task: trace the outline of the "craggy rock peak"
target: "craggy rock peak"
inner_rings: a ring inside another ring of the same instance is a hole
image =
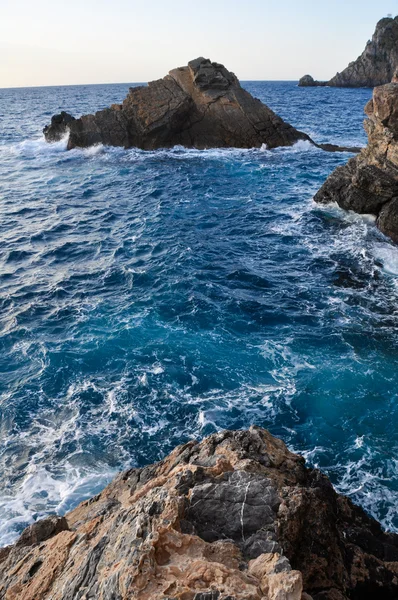
[[[393,77],[393,83],[374,88],[373,99],[369,101],[365,108],[365,112],[369,118],[364,123],[368,136],[368,146],[356,157],[352,159],[345,165],[337,168],[326,181],[315,197],[315,201],[324,204],[335,201],[344,209],[362,213],[369,213],[377,216],[376,224],[382,232],[391,237],[394,241],[398,243],[398,88],[397,77]]]
[[[101,143],[105,145],[151,149],[180,145],[197,148],[226,147],[253,148],[265,144],[270,148],[292,145],[299,140],[309,140],[308,136],[285,122],[266,106],[242,88],[237,78],[222,65],[203,58],[199,58],[190,62],[188,66],[175,69],[162,79],[152,82],[147,86],[130,88],[127,96],[121,105],[113,105],[92,115],[86,115],[77,119],[64,112],[53,117],[51,123],[43,130],[47,141],[58,141],[69,131],[68,148],[85,147]]]
[[[305,467],[304,459],[290,452],[283,443],[262,429],[253,427],[247,431],[227,431],[213,435],[199,443],[192,441],[177,448],[161,462],[141,469],[132,469],[119,475],[102,493],[83,503],[64,517],[50,517],[27,528],[15,545],[0,550],[0,598],[10,600],[172,600],[368,600],[398,598],[398,535],[384,533],[379,524],[346,498],[337,494],[327,478],[318,471]]]
[[[373,87],[385,84],[391,81],[394,72],[398,65],[398,17],[393,18],[384,18],[378,22],[372,40],[368,42],[364,51],[355,61],[350,63],[341,73],[337,73],[330,81],[326,82],[315,81],[310,75],[306,75],[300,80],[299,85],[304,87],[313,86],[354,87]]]

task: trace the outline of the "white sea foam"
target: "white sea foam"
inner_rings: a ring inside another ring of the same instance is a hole
[[[350,460],[348,455],[347,460],[344,464],[338,465],[339,477],[339,483],[335,486],[339,492],[350,496],[354,501],[358,503],[366,510],[377,519],[382,520],[384,526],[389,530],[396,531],[398,526],[396,510],[396,506],[398,501],[398,491],[389,488],[390,478],[383,471],[381,467],[375,468],[374,463],[377,458],[374,454],[374,451],[363,442],[359,447],[362,452],[362,457],[358,460]],[[398,472],[397,465],[391,463],[392,471],[391,476],[396,477]],[[384,456],[381,462],[385,464],[389,461]],[[353,448],[358,449],[356,440]]]
[[[152,367],[150,371],[152,374],[157,375],[162,374],[164,371],[164,369],[160,363],[155,363]]]
[[[103,146],[105,145],[100,144],[96,144],[87,148],[81,149],[77,149],[70,151],[72,152],[81,153],[86,157],[91,158],[103,153],[108,150],[109,151],[108,147]]]
[[[88,473],[78,469],[66,463],[64,467],[64,478],[54,478],[45,466],[31,465],[23,481],[13,493],[9,495],[5,493],[0,493],[0,546],[8,545],[16,539],[18,530],[45,516],[50,512],[62,515],[73,507],[79,502],[102,490],[116,473],[108,468],[102,471]]]
[[[339,234],[330,240],[330,244],[325,247],[316,249],[314,244],[310,247],[317,253],[328,255],[333,251],[338,250],[349,252],[359,260],[366,263],[371,275],[380,266],[385,273],[394,276],[398,276],[398,250],[396,246],[379,232],[376,227],[376,217],[371,214],[359,214],[341,209],[335,202],[325,206],[314,205],[315,210],[334,216],[341,220],[342,222],[350,225],[350,227],[342,230]]]
[[[138,379],[141,386],[147,387],[148,385],[148,378],[147,373],[145,373],[138,377]]]
[[[398,521],[395,507],[398,501],[398,491],[390,488],[389,484],[392,478],[396,478],[398,473],[398,461],[394,458],[383,455],[378,456],[378,451],[372,445],[367,443],[365,436],[357,436],[353,441],[352,445],[347,448],[344,455],[344,461],[340,462],[327,464],[327,459],[330,455],[330,448],[318,446],[306,451],[301,449],[299,452],[309,464],[316,468],[320,469],[335,480],[337,476],[338,482],[335,487],[338,492],[351,497],[353,501],[360,505],[370,514],[382,522],[385,528],[397,532]]]
[[[125,402],[125,381],[121,379],[110,387],[108,382],[99,380],[95,382],[85,378],[70,385],[64,397],[55,402],[45,403],[43,409],[35,415],[28,431],[7,427],[0,456],[0,464],[3,475],[0,490],[0,546],[12,542],[24,526],[52,512],[62,514],[84,499],[100,491],[123,465],[130,464],[131,457],[121,446],[123,437],[114,445],[108,445],[109,458],[105,462],[85,450],[87,436],[118,440],[120,422],[111,418],[115,413],[121,418],[134,418],[134,407]],[[84,399],[86,392],[94,392],[103,397],[105,402],[86,407]],[[116,458],[118,467],[108,467],[109,463],[115,463]],[[27,461],[26,467],[20,464],[23,460]],[[15,481],[16,474],[20,478]]]
[[[67,133],[59,142],[48,143],[43,136],[39,138],[30,140],[26,140],[10,146],[10,150],[13,154],[22,156],[23,157],[45,156],[49,157],[52,155],[66,152],[69,135]]]
[[[398,248],[394,245],[386,241],[387,242],[382,243],[378,243],[374,245],[374,254],[377,259],[381,261],[384,270],[391,275],[398,276]]]
[[[49,160],[54,157],[64,153],[63,160],[73,160],[81,158],[92,158],[101,156],[105,160],[118,155],[139,162],[154,158],[168,157],[174,160],[200,159],[213,160],[224,160],[244,158],[260,153],[271,156],[276,153],[298,153],[318,150],[312,143],[306,140],[300,140],[291,146],[270,149],[264,144],[259,148],[213,148],[205,149],[187,148],[179,145],[169,148],[154,150],[142,150],[138,148],[127,149],[99,144],[94,145],[87,148],[77,148],[67,151],[69,136],[68,132],[60,141],[48,143],[43,136],[39,138],[26,140],[7,146],[0,146],[0,150],[22,158],[35,158]]]
[[[283,149],[284,151],[299,152],[318,151],[320,150],[309,141],[307,140],[299,140],[294,144],[290,147],[284,147]]]

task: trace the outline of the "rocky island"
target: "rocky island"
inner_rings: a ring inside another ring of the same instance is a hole
[[[324,86],[337,87],[373,87],[385,84],[391,81],[393,74],[398,66],[398,16],[394,18],[387,17],[380,20],[377,24],[373,37],[367,44],[362,54],[354,61],[349,64],[341,73],[337,73],[332,79],[326,82],[319,81],[315,81],[311,75],[306,75],[300,79],[299,86],[304,87]]]
[[[304,459],[288,450],[284,443],[261,428],[253,427],[245,431],[227,431],[214,434],[200,443],[192,441],[176,448],[168,457],[156,464],[122,473],[100,494],[81,504],[63,517],[49,517],[28,527],[14,545],[0,549],[0,598],[7,600],[264,600],[335,600],[397,599],[398,595],[398,536],[384,532],[378,523],[347,498],[336,493],[328,479],[318,471],[306,467]]]
[[[394,76],[392,83],[374,88],[373,97],[365,107],[365,112],[368,117],[364,124],[368,137],[368,145],[355,157],[349,160],[347,164],[337,168],[330,176],[315,196],[314,200],[319,203],[325,204],[336,201],[343,209],[352,210],[358,213],[366,213],[375,215],[377,225],[382,232],[398,243],[398,77]]]
[[[188,62],[188,66],[175,69],[162,79],[152,82],[145,86],[131,88],[122,104],[115,104],[92,115],[85,115],[77,119],[64,111],[52,117],[51,124],[44,128],[43,132],[47,142],[57,142],[68,134],[68,149],[89,147],[98,144],[129,148],[134,147],[149,150],[172,147],[178,145],[199,149],[223,147],[249,148],[290,146],[301,140],[307,141],[324,150],[333,152],[338,151],[358,152],[359,148],[348,148],[330,144],[317,144],[306,134],[296,129],[278,116],[272,110],[241,87],[237,78],[222,65],[203,58]]]
[[[150,150],[178,145],[197,148],[228,147],[250,148],[265,145],[269,148],[291,145],[300,140],[310,140],[309,136],[299,131],[284,121],[265,105],[242,88],[237,78],[222,65],[203,58],[190,61],[187,66],[171,70],[163,79],[151,82],[146,86],[132,87],[122,104],[115,104],[92,115],[85,115],[77,119],[65,112],[53,117],[50,125],[43,130],[47,141],[57,141],[69,131],[68,148],[86,147],[101,143],[106,145],[138,148]]]
[[[311,75],[307,74],[300,79],[298,83],[299,87],[324,87],[328,85],[328,82],[319,81],[315,80],[314,79]]]

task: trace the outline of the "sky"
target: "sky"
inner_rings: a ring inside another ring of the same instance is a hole
[[[144,82],[162,77],[170,70],[200,56],[222,63],[242,80],[296,80],[308,72],[319,80],[327,80],[358,57],[371,37],[378,20],[390,14],[398,15],[398,0],[232,0],[145,0],[0,0],[0,87],[7,87],[129,82]]]

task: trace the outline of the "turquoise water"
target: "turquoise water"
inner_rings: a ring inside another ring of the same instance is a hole
[[[77,115],[123,100],[128,85],[0,90],[0,307],[0,543],[8,544],[27,523],[50,512],[64,512],[101,489],[118,470],[128,465],[142,465],[161,458],[177,444],[225,428],[240,428],[255,423],[268,428],[328,474],[338,489],[350,495],[391,529],[398,530],[395,506],[398,499],[397,350],[398,249],[375,229],[372,218],[345,213],[336,207],[318,208],[311,199],[328,174],[351,155],[323,153],[304,142],[286,150],[173,150],[150,152],[99,147],[67,152],[63,142],[48,146],[41,137],[41,129],[61,107]],[[361,121],[370,90],[301,89],[288,82],[247,82],[245,87],[319,142],[366,144]]]

